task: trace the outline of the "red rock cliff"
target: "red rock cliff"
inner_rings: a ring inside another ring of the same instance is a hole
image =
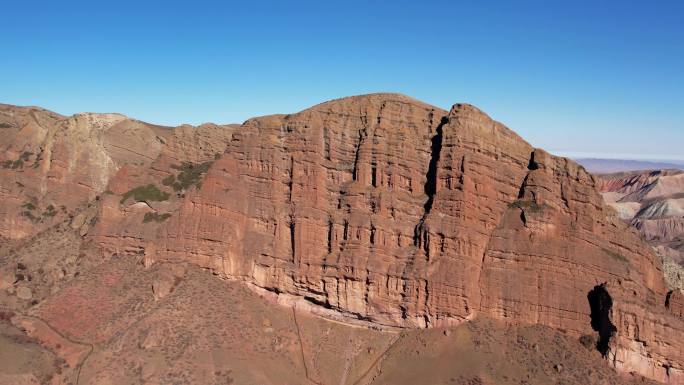
[[[666,307],[667,294],[659,261],[634,231],[605,208],[593,177],[572,161],[535,149],[514,133],[471,105],[457,104],[448,112],[397,94],[375,94],[329,101],[293,115],[276,115],[252,119],[229,131],[220,156],[174,156],[182,139],[164,147],[150,165],[127,165],[117,170],[102,197],[98,222],[88,235],[109,253],[140,253],[149,264],[155,261],[190,261],[220,274],[281,295],[305,299],[314,307],[382,325],[406,327],[429,327],[463,322],[483,313],[514,323],[540,323],[564,330],[573,335],[596,335],[607,358],[619,369],[674,383],[684,382],[684,324],[677,306]],[[163,199],[138,199],[127,191],[150,183],[169,195]],[[201,174],[201,183],[181,184],[195,174]]]

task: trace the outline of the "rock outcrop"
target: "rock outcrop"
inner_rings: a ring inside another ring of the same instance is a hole
[[[139,169],[148,170],[154,161],[164,156],[174,159],[194,160],[210,151],[218,152],[225,148],[225,139],[230,130],[230,126],[205,125],[198,127],[182,126],[174,129],[148,124],[117,114],[104,114],[84,113],[66,117],[40,108],[0,105],[0,127],[3,154],[0,161],[0,236],[9,239],[21,239],[33,236],[72,215],[107,191],[108,182],[115,175]]]
[[[469,104],[456,104],[449,112],[397,94],[374,94],[330,101],[292,115],[275,115],[251,119],[239,126],[205,126],[220,139],[194,139],[202,129],[178,128],[158,134],[139,161],[113,162],[117,167],[98,169],[108,180],[78,195],[100,193],[98,219],[85,235],[107,254],[139,254],[148,266],[156,262],[189,262],[279,296],[298,299],[330,314],[389,327],[422,328],[460,324],[483,314],[511,324],[540,324],[563,330],[573,336],[594,335],[610,363],[624,372],[636,372],[662,382],[684,383],[684,328],[680,298],[668,293],[659,259],[632,228],[603,203],[595,178],[575,163],[532,147],[515,133]],[[33,224],[22,222],[22,233],[5,229],[0,235],[15,238],[31,232]],[[115,150],[102,150],[113,160]]]

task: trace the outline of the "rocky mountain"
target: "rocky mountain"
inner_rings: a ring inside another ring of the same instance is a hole
[[[622,375],[634,374],[665,383],[684,383],[684,296],[666,286],[661,261],[635,230],[606,205],[598,189],[605,185],[574,162],[535,148],[473,106],[459,103],[447,111],[398,94],[373,94],[330,101],[291,115],[273,115],[251,119],[240,125],[167,128],[151,125],[118,115],[86,114],[64,117],[41,109],[5,106],[0,109],[3,152],[1,175],[2,296],[0,304],[13,313],[11,321],[75,369],[92,383],[125,383],[116,375],[126,375],[151,381],[180,356],[159,355],[158,347],[205,355],[178,333],[134,329],[147,322],[173,324],[159,307],[167,301],[190,301],[173,295],[183,289],[191,296],[211,292],[206,305],[217,311],[205,314],[221,325],[220,301],[234,301],[235,312],[251,307],[220,291],[234,292],[215,277],[236,282],[269,301],[294,309],[293,323],[299,313],[334,321],[344,331],[298,336],[299,344],[285,342],[290,326],[264,321],[264,329],[280,330],[283,353],[299,347],[305,380],[318,383],[393,383],[408,350],[432,340],[435,335],[411,330],[428,329],[480,338],[463,328],[491,323],[493,330],[539,327],[577,344],[582,341]],[[353,348],[369,352],[367,361],[353,361],[361,354],[347,352],[344,362],[312,363],[311,350],[348,333],[350,329],[372,331],[378,344]],[[514,383],[488,366],[457,383]],[[176,325],[199,323],[192,315],[207,312],[192,300]],[[267,379],[247,378],[238,383],[298,383],[277,375]],[[398,330],[405,330],[420,342],[386,342]],[[117,351],[135,350],[139,343],[138,360],[117,358]],[[340,374],[328,378],[318,373],[322,367],[336,367]],[[291,354],[271,364],[286,373]],[[595,383],[613,378],[601,372]],[[670,211],[670,206],[651,210],[656,214]],[[153,368],[147,368],[154,356],[161,361]],[[206,335],[200,338],[204,347],[213,339]],[[220,359],[232,364],[234,353]],[[555,363],[555,377],[564,365]],[[202,276],[197,267],[214,273]],[[260,370],[252,366],[240,375]]]
[[[669,285],[674,288],[684,289],[684,220],[684,171],[678,170],[654,170],[600,175],[600,189],[607,203],[616,210],[621,218],[636,227],[647,241],[654,246],[657,253],[663,258]]]
[[[637,160],[615,159],[585,158],[574,158],[574,160],[591,172],[595,174],[623,173],[628,172],[633,172],[637,170],[675,169],[680,170],[684,170],[684,161],[679,161],[675,160],[671,161],[655,161]]]

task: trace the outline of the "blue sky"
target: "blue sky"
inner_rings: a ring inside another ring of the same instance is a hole
[[[447,109],[455,102],[473,103],[523,136],[534,145],[559,153],[654,159],[684,159],[684,1],[400,1],[273,1],[209,2],[204,1],[112,2],[65,2],[4,2],[3,7],[2,40],[5,54],[0,61],[0,103],[38,105],[66,115],[81,111],[116,112],[158,124],[241,122],[252,116],[294,112],[331,98],[380,91],[401,92]]]

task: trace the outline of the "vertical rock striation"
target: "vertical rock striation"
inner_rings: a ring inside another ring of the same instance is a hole
[[[280,296],[308,302],[311,308],[385,326],[420,328],[459,324],[484,313],[513,324],[541,324],[561,329],[573,336],[596,335],[606,357],[620,370],[637,372],[660,381],[684,382],[684,321],[681,316],[681,297],[667,293],[659,260],[631,228],[605,207],[594,177],[573,162],[532,147],[512,131],[469,104],[456,104],[449,112],[398,94],[373,94],[330,101],[295,114],[267,116],[248,120],[239,127],[217,127],[222,136],[214,141],[189,140],[176,128],[149,163],[121,165],[109,179],[107,189],[113,193],[101,196],[97,225],[86,235],[109,253],[139,253],[149,265],[157,261],[190,262]],[[122,198],[122,194],[151,183],[169,195],[166,199]],[[185,183],[190,175],[201,175],[201,182]]]

